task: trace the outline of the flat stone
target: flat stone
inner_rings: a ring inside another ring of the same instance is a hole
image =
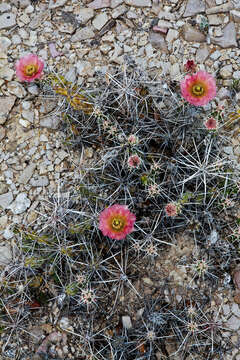
[[[0,30],[10,28],[16,25],[16,15],[10,12],[7,12],[0,15]]]
[[[40,121],[40,126],[55,130],[57,129],[61,121],[61,119],[57,116],[47,116],[43,118]]]
[[[221,13],[226,12],[230,12],[228,11],[233,10],[233,4],[230,2],[226,2],[228,3],[224,3],[224,4],[206,9],[206,13],[207,15]]]
[[[11,204],[8,208],[9,209],[14,213],[12,214],[20,214],[24,212],[30,207],[31,203],[31,202],[28,198],[26,193],[19,193],[16,198]]]
[[[121,5],[117,7],[112,13],[112,18],[116,19],[117,18],[122,15],[126,13],[128,9],[127,8],[125,5]]]
[[[87,5],[89,7],[93,9],[100,9],[108,7],[112,6],[111,5],[111,0],[94,0],[94,1]]]
[[[175,21],[176,17],[175,14],[171,13],[167,11],[160,11],[158,14],[158,18],[161,19],[163,19],[171,21]]]
[[[231,94],[230,90],[225,87],[221,87],[217,94],[218,98],[221,100],[222,100],[226,99],[231,98]]]
[[[214,51],[210,56],[210,59],[214,60],[214,61],[218,59],[222,54],[219,50]]]
[[[224,316],[225,315],[226,316],[230,314],[230,306],[227,304],[223,304],[222,308]]]
[[[4,194],[8,192],[8,187],[6,183],[1,181],[0,182],[0,195]]]
[[[9,113],[14,105],[16,98],[15,96],[9,96],[7,97],[0,97],[0,124],[4,124],[8,117]]]
[[[32,176],[35,170],[36,166],[37,165],[33,163],[29,165],[23,170],[23,171],[18,179],[18,182],[23,184],[27,184],[30,179]]]
[[[169,30],[166,37],[166,41],[172,43],[173,41],[179,37],[179,31],[173,29],[169,29]]]
[[[2,207],[4,209],[8,208],[8,207],[11,203],[13,200],[13,195],[11,191],[8,192],[1,195],[0,196],[0,207]]]
[[[5,266],[12,262],[12,253],[10,245],[1,244],[0,247],[0,266]]]
[[[223,21],[221,17],[217,15],[213,14],[214,15],[208,15],[208,21],[209,25],[215,25],[213,26],[220,25],[221,25]]]
[[[76,42],[93,38],[95,37],[95,33],[93,31],[90,27],[86,27],[79,30],[71,37],[71,41],[74,42]]]
[[[44,187],[48,185],[49,184],[49,180],[47,176],[35,176],[37,177],[33,177],[30,181],[30,184],[34,187]]]
[[[58,7],[60,7],[66,4],[67,0],[50,0],[49,5],[49,9],[54,9]]]
[[[6,134],[6,129],[2,126],[0,124],[0,141],[1,141],[5,138]]]
[[[235,23],[240,23],[240,11],[236,10],[232,10],[231,12],[230,10],[230,15],[232,16]]]
[[[205,11],[205,1],[203,0],[188,0],[183,17],[188,17],[196,15],[201,13]]]
[[[232,305],[232,311],[235,316],[240,317],[240,309],[238,304],[234,303]]]
[[[240,321],[237,317],[233,315],[234,316],[231,316],[229,320],[226,322],[225,327],[227,327],[231,330],[238,330],[240,326]]]
[[[34,122],[34,115],[35,117],[34,111],[28,110],[22,110],[22,114],[23,118],[27,120],[32,123]]]
[[[34,16],[30,22],[29,24],[29,28],[33,30],[39,28],[42,23],[48,18],[50,17],[50,12],[48,9],[47,11],[43,11],[35,15]]]
[[[232,75],[232,73],[233,69],[231,63],[230,65],[226,65],[220,69],[220,74],[223,79],[226,79],[231,77]]]
[[[183,36],[186,41],[193,42],[200,42],[198,43],[205,42],[206,40],[206,36],[198,30],[196,29],[192,26],[188,24],[186,24],[183,29]]]
[[[82,24],[86,24],[90,19],[94,17],[94,10],[91,8],[80,8],[79,13],[76,17],[77,21],[78,21]]]
[[[6,51],[9,47],[11,44],[12,43],[10,39],[4,36],[0,37],[0,50],[2,51]]]
[[[19,98],[21,98],[25,97],[27,93],[24,87],[19,82],[15,81],[12,81],[8,83],[8,91],[12,94]]]
[[[11,6],[5,2],[2,2],[4,3],[0,4],[0,10],[1,14],[2,12],[6,12],[11,10]]]
[[[223,48],[236,47],[237,47],[236,35],[236,31],[234,22],[230,22],[221,30],[223,31],[223,35],[219,37],[211,37],[211,43],[218,45]]]
[[[111,8],[115,8],[122,4],[123,4],[123,0],[111,0],[111,5],[110,6]]]
[[[151,31],[149,34],[149,41],[153,47],[157,49],[161,49],[163,52],[168,53],[167,45],[164,38],[162,34],[155,32]]]
[[[92,22],[93,25],[95,29],[100,30],[107,22],[109,18],[108,17],[106,13],[104,11],[103,13],[99,13],[94,19]]]
[[[83,76],[88,76],[86,75],[92,76],[94,74],[94,70],[91,63],[87,61],[79,61],[76,63],[76,67],[78,75]]]
[[[130,316],[122,316],[122,322],[123,328],[127,329],[131,329],[132,327],[132,322]]]
[[[10,81],[12,80],[15,73],[16,72],[12,70],[12,69],[8,67],[4,67],[0,69],[0,79],[4,79],[5,80]]]
[[[199,47],[196,53],[196,62],[200,63],[204,63],[204,61],[208,58],[209,54],[208,46],[205,44],[203,44],[203,45]]]
[[[152,5],[152,4],[151,0],[125,0],[125,3],[130,6],[139,7],[151,7]]]
[[[180,76],[181,76],[179,64],[177,63],[175,63],[171,65],[170,72],[170,76],[172,80],[179,80]]]

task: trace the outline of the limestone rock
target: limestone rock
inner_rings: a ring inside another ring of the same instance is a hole
[[[234,22],[239,23],[240,23],[240,11],[236,10],[233,10],[229,13],[232,15]]]
[[[60,7],[66,4],[67,0],[50,0],[49,7],[49,9],[54,9],[58,7]]]
[[[236,47],[237,47],[236,34],[235,24],[233,22],[229,22],[223,29],[223,35],[219,37],[211,37],[211,43],[218,45],[223,48]]]
[[[204,63],[204,62],[208,57],[209,53],[208,46],[205,44],[204,44],[198,48],[196,55],[196,61],[199,63]]]
[[[151,7],[152,5],[151,0],[125,0],[125,3],[130,6],[141,7]]]
[[[11,81],[10,83],[9,81],[8,88],[9,92],[19,98],[21,98],[25,97],[27,93],[23,85],[22,86],[19,82],[15,81]]]
[[[106,13],[104,11],[103,13],[99,13],[94,19],[92,22],[93,25],[95,29],[99,30],[107,23],[108,19],[108,17]]]
[[[95,34],[91,28],[90,27],[86,27],[79,30],[71,37],[71,41],[73,42],[77,42],[80,41],[94,38]]]
[[[91,8],[80,8],[79,14],[78,14],[76,18],[81,24],[86,24],[92,17],[93,19],[94,14],[94,10]]]
[[[16,215],[16,214],[20,214],[24,212],[30,207],[31,203],[31,202],[28,198],[26,193],[19,193],[16,198],[11,204],[11,205],[7,207]]]
[[[188,17],[196,15],[205,11],[205,1],[203,0],[188,0],[183,17]]]
[[[220,74],[223,79],[226,79],[231,77],[232,75],[232,73],[233,69],[231,64],[229,65],[223,66],[220,70]]]
[[[23,184],[27,184],[28,182],[32,176],[36,167],[36,164],[32,163],[33,164],[28,165],[23,171],[20,176],[18,180],[18,182]]]
[[[40,121],[40,126],[55,130],[57,129],[61,120],[58,116],[47,116],[43,118]]]
[[[149,35],[149,41],[154,48],[159,49],[166,53],[168,52],[167,45],[164,38],[160,33],[155,32],[151,31]]]
[[[202,33],[196,29],[192,26],[188,24],[186,24],[183,29],[183,36],[186,41],[193,42],[205,42],[206,38],[206,36]]]
[[[0,266],[5,266],[9,264],[12,260],[12,254],[11,250],[10,245],[6,244],[6,245],[1,244],[0,247]]]
[[[49,180],[47,176],[37,176],[35,177],[30,180],[30,184],[34,187],[44,187],[48,185],[49,184]]]
[[[233,6],[232,2],[228,2],[223,4],[222,4],[218,6],[208,8],[206,11],[206,13],[207,15],[219,13],[227,12],[231,10],[233,10]]]
[[[7,119],[8,115],[12,108],[15,102],[16,98],[15,96],[10,96],[6,97],[0,97],[0,124],[4,124]]]
[[[179,32],[178,31],[173,29],[169,29],[169,30],[166,37],[166,41],[171,43],[176,39],[178,38],[179,34]]]
[[[88,3],[88,7],[92,8],[93,9],[99,9],[109,7],[111,6],[111,0],[95,0],[89,4]]]
[[[15,73],[16,72],[12,70],[12,69],[8,67],[4,67],[0,69],[0,79],[4,79],[5,80],[10,81],[12,80]]]
[[[8,192],[1,195],[0,196],[0,208],[6,209],[10,205],[13,200],[13,195],[11,191]]]
[[[2,13],[4,14],[0,15],[0,30],[3,29],[7,29],[12,27],[16,25],[16,15],[10,12],[6,12],[8,13]]]

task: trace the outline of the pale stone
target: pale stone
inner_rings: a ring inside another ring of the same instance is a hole
[[[187,23],[184,27],[183,32],[183,36],[186,41],[193,42],[205,42],[206,38],[206,36],[202,33],[190,25],[188,24]]]
[[[221,25],[222,23],[223,22],[221,17],[214,14],[215,15],[208,15],[208,19],[209,25]]]
[[[231,65],[227,65],[221,68],[220,70],[220,74],[223,79],[226,79],[231,77],[232,73],[232,65],[230,64]]]
[[[223,35],[219,37],[211,37],[211,42],[214,44],[218,45],[223,48],[236,47],[237,47],[236,34],[235,24],[232,22],[230,22],[222,29],[223,33]]]
[[[218,91],[217,95],[220,100],[222,100],[226,99],[231,98],[231,92],[229,91],[230,90],[224,87],[220,87],[222,88]]]
[[[47,116],[43,118],[40,121],[40,126],[55,130],[57,129],[60,123],[61,119],[57,116]]]
[[[235,23],[240,23],[240,11],[236,10],[232,10],[231,12],[230,10],[230,16],[231,14]]]
[[[49,5],[49,9],[54,9],[58,7],[60,7],[66,4],[67,0],[50,0]]]
[[[132,322],[130,317],[128,316],[122,316],[122,322],[123,328],[127,329],[131,329],[132,327]]]
[[[16,198],[8,207],[13,213],[14,214],[20,214],[24,212],[30,207],[31,203],[31,202],[28,198],[26,193],[19,193]]]
[[[203,45],[199,47],[196,53],[196,61],[199,63],[204,63],[204,62],[208,57],[209,53],[208,46],[205,44],[203,44]]]
[[[36,164],[32,163],[33,164],[28,165],[23,171],[18,179],[18,183],[27,184],[30,179],[32,176],[36,168]]]
[[[178,31],[173,29],[169,29],[169,30],[166,37],[166,41],[171,43],[172,42],[176,39],[178,38],[179,34],[179,32]]]
[[[163,19],[171,21],[175,21],[176,17],[175,14],[171,13],[167,11],[160,11],[158,14],[158,18],[161,19]]]
[[[121,16],[126,13],[128,9],[127,8],[125,5],[122,5],[118,7],[112,12],[112,18],[115,19],[119,17],[120,16]]]
[[[229,320],[226,322],[225,326],[232,330],[238,330],[240,326],[240,321],[237,317],[233,315],[234,316],[231,316]]]
[[[10,205],[13,200],[13,195],[11,191],[8,192],[1,195],[0,196],[0,208],[6,209]]]
[[[107,23],[108,19],[108,17],[106,13],[104,11],[103,13],[99,13],[94,19],[92,22],[93,25],[95,29],[99,30]]]
[[[94,9],[99,9],[109,7],[111,6],[111,0],[95,0],[86,6],[90,7]]]
[[[174,63],[174,65],[173,63],[170,69],[170,75],[171,79],[176,80],[178,80],[179,79],[181,75],[180,72],[180,68],[178,63]]]
[[[79,30],[71,37],[71,41],[74,42],[76,42],[93,38],[95,37],[95,34],[91,28],[87,27]]]
[[[11,40],[8,38],[3,36],[1,37],[0,38],[0,50],[3,51],[7,50],[8,48],[11,44]]]
[[[12,253],[10,245],[6,244],[6,245],[1,244],[0,247],[0,266],[5,266],[12,262]]]
[[[154,32],[150,32],[149,37],[149,41],[154,48],[162,50],[162,51],[167,53],[168,51],[166,43],[164,37],[159,33]]]
[[[211,54],[210,57],[212,60],[216,60],[222,55],[220,51],[218,50],[217,50]]]
[[[0,216],[0,230],[2,230],[7,226],[8,222],[8,216],[6,215],[2,215],[4,216]]]
[[[11,69],[12,68],[7,67],[3,67],[5,68],[1,68],[0,71],[0,79],[4,79],[5,80],[10,81],[12,80],[15,73],[16,72]]]
[[[205,11],[205,1],[203,0],[188,0],[183,17],[188,17],[196,15]]]
[[[0,124],[4,124],[7,119],[8,116],[15,102],[16,98],[15,96],[9,96],[7,97],[0,97]]]
[[[139,7],[151,7],[152,5],[151,0],[125,0],[125,3],[130,6]]]
[[[34,187],[44,187],[48,185],[49,184],[49,180],[47,176],[37,176],[30,179],[30,184]]]
[[[84,61],[78,61],[76,65],[77,72],[80,76],[84,76],[88,75],[92,76],[94,72],[94,70],[90,62]]]
[[[224,4],[206,9],[206,13],[207,15],[219,13],[227,12],[231,10],[233,10],[233,6],[232,2],[226,2],[228,3],[224,3]]]
[[[25,97],[27,93],[24,87],[19,82],[15,81],[11,81],[10,83],[9,81],[8,88],[9,92],[19,98],[21,98]]]
[[[12,13],[8,12],[9,13],[4,13],[1,15],[0,16],[0,30],[10,28],[16,25],[16,15]]]
[[[50,17],[50,11],[45,11],[41,12],[35,15],[32,19],[29,24],[29,28],[33,30],[39,28],[42,23],[48,18]]]
[[[110,6],[111,8],[115,8],[123,3],[123,0],[111,0],[111,5]]]
[[[79,13],[76,18],[81,24],[86,24],[90,19],[94,17],[94,10],[91,8],[80,8]]]
[[[169,28],[173,27],[172,23],[170,21],[164,20],[159,20],[158,23],[158,27],[163,28]]]
[[[4,1],[1,5],[0,3],[0,12],[6,12],[11,10],[11,6],[5,2]]]

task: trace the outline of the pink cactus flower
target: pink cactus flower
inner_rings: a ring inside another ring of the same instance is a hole
[[[101,212],[99,219],[99,228],[102,232],[104,236],[108,236],[109,238],[117,240],[121,240],[125,238],[128,234],[134,231],[134,224],[136,220],[136,216],[128,210],[127,206],[116,204],[107,208]]]
[[[204,71],[198,71],[197,73],[190,75],[189,74],[185,76],[184,80],[182,80],[180,85],[181,89],[182,96],[190,103],[196,106],[203,106],[205,105],[216,96],[216,84],[215,80],[212,75]]]
[[[218,122],[215,118],[211,117],[210,118],[206,120],[204,124],[206,128],[206,129],[211,130],[216,130],[218,126]]]
[[[44,63],[37,55],[33,54],[28,54],[17,61],[15,66],[16,70],[16,74],[20,81],[25,81],[30,82],[41,77],[44,66]]]
[[[128,166],[131,168],[135,168],[139,167],[139,166],[141,162],[141,160],[138,155],[133,155],[129,157],[128,162]]]
[[[176,204],[174,203],[168,203],[165,207],[165,211],[167,215],[167,216],[172,217],[176,216],[178,213],[178,208]]]

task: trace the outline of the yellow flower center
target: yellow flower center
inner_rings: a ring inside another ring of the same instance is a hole
[[[124,226],[124,222],[123,219],[119,218],[113,218],[111,225],[112,225],[113,230],[117,231],[121,231],[122,230]]]
[[[35,65],[31,64],[30,64],[26,66],[24,70],[24,71],[27,76],[31,76],[37,72],[37,67]]]
[[[205,89],[201,84],[197,84],[193,86],[192,89],[192,94],[196,96],[200,96],[204,95],[205,91]]]

